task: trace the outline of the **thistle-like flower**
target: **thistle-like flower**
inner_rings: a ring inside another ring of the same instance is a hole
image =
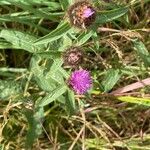
[[[81,70],[77,70],[72,73],[69,80],[69,84],[71,87],[75,92],[75,93],[80,94],[84,94],[91,88],[92,84],[92,80],[90,74],[87,70],[79,69]]]
[[[82,63],[83,59],[83,57],[84,53],[82,49],[78,47],[71,47],[67,49],[63,54],[64,65],[66,66],[70,66],[74,68],[78,66],[78,65]]]
[[[96,12],[92,5],[93,4],[88,3],[90,2],[84,1],[80,1],[78,2],[77,2],[70,7],[68,11],[68,14],[71,24],[79,28],[85,29],[91,25],[95,20],[96,16]]]

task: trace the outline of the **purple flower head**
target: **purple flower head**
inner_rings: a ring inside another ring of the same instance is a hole
[[[88,90],[90,89],[92,84],[92,80],[89,72],[85,70],[81,69],[79,70],[77,70],[72,73],[70,78],[69,83],[73,89],[77,94],[85,94],[87,91]]]
[[[85,18],[87,18],[91,16],[95,13],[91,8],[88,8],[83,11],[83,15],[81,15]]]

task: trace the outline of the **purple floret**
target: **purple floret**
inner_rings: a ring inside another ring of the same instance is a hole
[[[69,83],[73,89],[77,94],[85,94],[87,91],[88,90],[90,89],[92,84],[92,80],[89,72],[85,70],[81,69],[79,70],[77,70],[72,73],[70,78]]]
[[[88,8],[84,10],[83,15],[84,18],[87,18],[91,16],[95,13],[91,8]]]

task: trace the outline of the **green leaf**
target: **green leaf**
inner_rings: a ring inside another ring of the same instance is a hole
[[[9,15],[2,15],[0,16],[0,20],[1,24],[3,22],[18,22],[22,24],[29,25],[27,26],[36,28],[41,31],[45,33],[46,32],[47,34],[48,30],[48,29],[42,27],[38,24],[35,22],[35,24],[33,20],[31,23],[31,19],[34,20],[38,19],[39,18],[32,15],[20,17],[13,16],[13,13],[12,16],[8,14]]]
[[[21,92],[22,94],[22,88],[20,84],[21,83],[19,83],[15,81],[9,80],[0,80],[0,99],[6,99],[10,97],[11,95],[11,97],[14,96],[15,98],[15,96],[20,94]]]
[[[62,63],[63,63],[61,58],[52,58],[49,55],[50,59],[46,59],[45,62],[47,62],[47,63],[43,65],[41,63],[41,66],[39,65],[42,60],[44,60],[39,56],[41,55],[36,55],[31,58],[30,68],[33,73],[34,77],[34,78],[39,86],[40,87],[45,91],[49,92],[53,91],[56,87],[56,86],[61,85],[65,83],[64,80],[65,74],[67,72],[64,72],[62,66],[61,68]],[[47,54],[46,52],[45,56]]]
[[[68,46],[69,48],[72,44],[72,40],[69,36],[68,38],[68,35],[64,35],[61,39],[60,41],[61,41],[59,46],[58,51],[66,51],[64,50],[68,49]],[[58,46],[58,43],[57,44]],[[56,48],[56,45],[55,46]]]
[[[142,41],[136,40],[132,40],[135,48],[136,49],[138,54],[143,61],[146,67],[149,67],[150,65],[150,54],[145,46]]]
[[[49,72],[47,72],[46,77],[46,78],[50,77],[54,80],[60,84],[64,84],[63,76],[62,76],[61,72],[59,72],[60,69],[63,62],[62,61],[59,57],[58,59],[55,59],[51,67]]]
[[[47,69],[45,67],[39,66],[39,62],[42,60],[41,57],[35,56],[33,56],[30,63],[30,68],[34,76],[34,78],[39,86],[40,87],[45,91],[51,91],[55,89],[57,85],[56,82],[57,81],[54,81],[51,77],[51,75],[47,76],[48,72],[44,71]]]
[[[99,42],[99,37],[97,33],[95,32],[93,32],[92,38],[94,42],[95,46],[94,49],[99,50],[100,43]]]
[[[69,75],[66,70],[61,67],[59,70],[65,79],[68,79],[69,77]]]
[[[84,44],[85,43],[90,39],[93,34],[93,31],[92,30],[88,32],[85,32],[85,31],[80,34],[74,42],[75,44],[79,46]]]
[[[43,60],[44,58],[51,59],[56,59],[61,57],[61,52],[57,51],[47,51],[49,52],[45,51],[47,52],[36,53],[36,56],[38,56],[42,58]]]
[[[56,82],[56,81],[49,77],[50,78],[45,79],[45,76],[41,75],[37,75],[39,76],[35,76],[35,80],[40,88],[44,90],[45,91],[49,92],[55,89],[57,85]]]
[[[50,69],[51,73],[49,74],[56,72],[58,69],[59,71],[59,69],[62,65],[63,64],[63,60],[60,58],[55,58],[53,63]]]
[[[0,3],[0,5],[10,5],[10,3],[8,2],[5,1],[7,0],[1,0]]]
[[[112,89],[119,79],[120,79],[121,75],[119,69],[115,70],[116,69],[111,69],[107,71],[105,78],[102,82],[102,85],[104,92],[107,92]]]
[[[18,47],[13,45],[10,43],[4,40],[0,41],[0,49],[18,49]]]
[[[57,2],[52,2],[48,0],[37,0],[39,1],[35,0],[30,1],[32,0],[24,0],[24,4],[25,3],[29,5],[33,5],[34,7],[34,5],[41,6],[45,6],[43,5],[47,6],[50,11],[54,11],[62,9],[61,8],[60,4]]]
[[[42,132],[42,119],[44,116],[44,112],[43,107],[36,107],[34,111],[30,110],[26,110],[24,113],[28,121],[29,127],[26,138],[26,142],[25,144],[27,149],[32,147],[32,146],[34,142],[39,136]]]
[[[102,12],[98,12],[96,20],[96,24],[103,24],[109,22],[118,18],[122,16],[126,13],[127,13],[128,9],[128,7],[120,7],[122,8],[118,8],[113,10]]]
[[[29,35],[29,34],[18,31],[12,30],[2,30],[0,33],[0,37],[5,39],[7,42],[11,43],[12,47],[16,48],[17,49],[22,49],[32,53],[35,53],[41,51],[42,47],[36,46],[33,45],[33,42],[36,38],[33,36]],[[7,44],[8,47],[6,47],[6,45],[3,45],[3,49],[5,47],[5,48],[9,48],[11,46]]]
[[[10,5],[14,5],[23,9],[23,10],[27,10],[35,15],[40,17],[41,18],[45,18],[51,20],[56,21],[60,20],[60,16],[58,15],[54,15],[54,16],[52,15],[56,13],[50,13],[49,11],[50,9],[46,11],[46,8],[44,12],[43,8],[42,10],[36,8],[35,10],[34,5],[32,7],[32,5],[31,1],[27,0],[28,1],[23,1],[21,2],[17,0],[12,0],[14,1],[10,0],[6,0],[10,3],[12,4]],[[63,15],[61,12],[61,16]]]
[[[34,42],[34,45],[38,45],[45,44],[49,43],[60,38],[70,31],[71,27],[70,26],[67,22],[62,23],[59,27],[58,25],[58,28],[57,28],[45,36],[40,38]]]
[[[74,92],[69,89],[68,88],[67,94],[68,96],[66,98],[66,108],[70,115],[74,114],[76,109],[75,98]]]
[[[39,102],[39,106],[43,106],[47,105],[52,102],[56,100],[58,98],[63,94],[65,93],[67,89],[66,85],[61,85],[63,86],[58,86],[56,89],[51,92],[46,96]]]
[[[128,96],[122,96],[124,97],[119,97],[116,99],[126,102],[133,103],[137,104],[142,105],[150,106],[150,98],[140,98]]]
[[[73,4],[73,0],[59,0],[64,10],[67,10],[70,5]]]
[[[54,10],[60,9],[60,4],[56,2],[51,2],[48,0],[37,0],[39,1],[35,0],[14,0],[14,2],[22,3],[24,5],[32,5],[30,6],[35,5],[41,6],[39,5],[44,6],[42,5],[48,6],[52,8]],[[0,5],[11,5],[11,2],[13,1],[7,2],[10,0],[5,1],[7,0],[1,0],[0,3]]]

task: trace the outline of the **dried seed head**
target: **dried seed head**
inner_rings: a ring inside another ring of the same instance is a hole
[[[68,11],[68,15],[70,20],[70,23],[75,26],[82,29],[85,29],[91,25],[95,20],[96,16],[96,12],[92,5],[93,4],[88,3],[90,2],[84,1],[80,1],[78,2],[77,2],[70,7]]]
[[[78,47],[71,47],[65,51],[63,55],[64,65],[67,66],[76,67],[80,64],[82,63],[83,59],[83,51]]]

